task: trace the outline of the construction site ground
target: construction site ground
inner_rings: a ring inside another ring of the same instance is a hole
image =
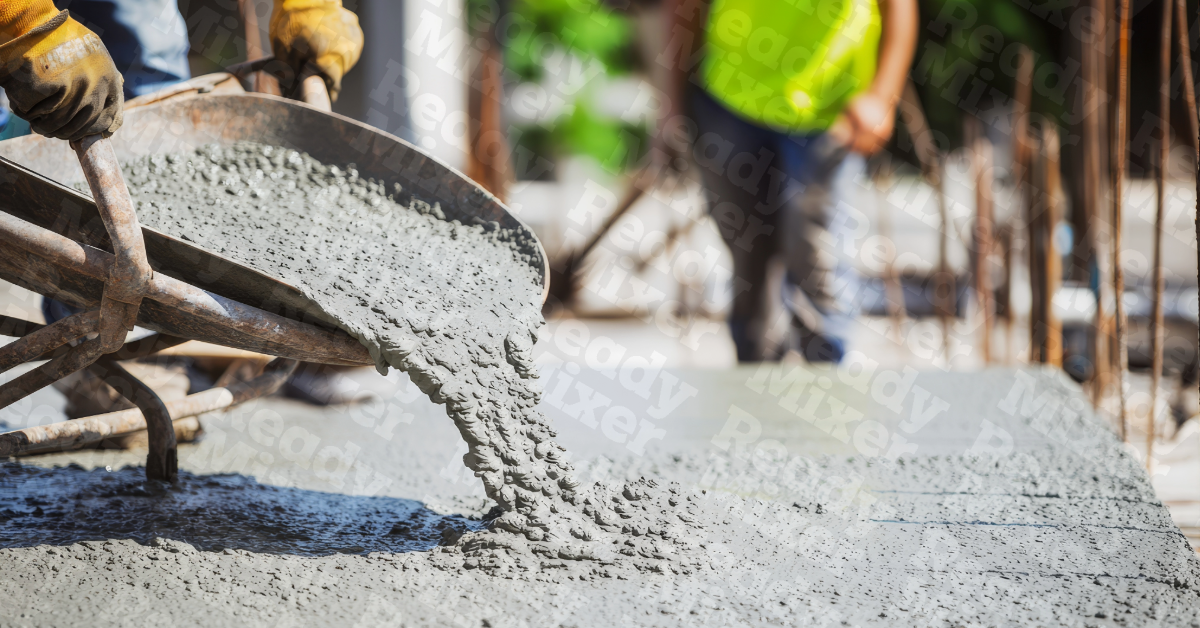
[[[1133,454],[1093,414],[1084,394],[1060,372],[999,367],[971,373],[928,371],[873,396],[829,370],[793,365],[661,369],[644,389],[615,372],[560,363],[552,324],[540,343],[546,390],[563,374],[647,418],[663,433],[636,449],[629,440],[573,415],[574,395],[543,403],[584,482],[643,477],[680,483],[712,500],[731,500],[730,518],[752,526],[755,498],[790,504],[805,512],[796,529],[776,531],[788,567],[766,572],[740,568],[735,548],[712,547],[714,561],[728,560],[728,576],[707,583],[672,575],[649,575],[640,582],[612,580],[555,583],[498,579],[476,571],[403,572],[394,560],[408,551],[437,552],[439,523],[456,514],[476,518],[488,509],[481,487],[460,462],[466,449],[441,407],[432,404],[401,374],[350,373],[377,398],[354,406],[321,409],[273,396],[204,420],[205,438],[180,447],[181,487],[160,492],[140,486],[142,451],[88,450],[8,461],[0,475],[0,624],[18,626],[170,623],[174,625],[678,625],[960,625],[1200,625],[1200,563]],[[852,421],[806,419],[793,404],[817,389],[862,414]],[[48,389],[3,415],[8,423],[58,420],[62,396]],[[1160,466],[1156,478],[1196,472],[1192,461]],[[804,482],[782,482],[788,463],[808,469]],[[783,597],[762,605],[757,587]],[[797,397],[792,387],[810,381],[812,388]]]

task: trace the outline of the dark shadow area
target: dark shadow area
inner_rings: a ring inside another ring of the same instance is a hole
[[[184,542],[202,551],[218,551],[228,548],[264,553],[316,556],[351,553],[424,551],[457,539],[463,532],[482,529],[486,523],[459,515],[444,515],[431,511],[420,501],[387,497],[363,497],[260,484],[252,477],[236,474],[197,475],[181,471],[175,487],[146,481],[143,467],[128,467],[110,472],[103,469],[87,470],[75,464],[51,469],[10,462],[0,464],[0,548],[62,545],[91,540],[129,539],[144,544],[158,537]]]

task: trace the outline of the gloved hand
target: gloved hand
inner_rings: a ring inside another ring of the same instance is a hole
[[[104,46],[96,35],[71,18],[66,10],[58,12],[50,0],[6,0],[0,11],[0,86],[6,91],[13,113],[29,122],[35,132],[50,137],[73,140],[94,134],[110,136],[121,126],[123,119],[123,80]]]
[[[343,8],[341,0],[277,0],[270,24],[270,37],[274,56],[288,65],[295,73],[294,79],[302,78],[308,65],[324,78],[332,100],[336,100],[344,74],[359,60],[363,45],[363,34],[355,14]],[[293,89],[298,87],[300,81],[296,81]]]

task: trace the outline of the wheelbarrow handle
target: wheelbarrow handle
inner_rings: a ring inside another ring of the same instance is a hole
[[[328,112],[332,110],[330,97],[324,79],[309,66],[301,73],[302,79],[300,93],[303,102],[315,108]],[[260,58],[231,65],[225,68],[224,72],[231,74],[236,77],[241,78],[255,72],[265,71],[270,73],[273,65],[275,70],[287,67],[272,55],[268,55]]]
[[[275,62],[275,57],[272,55],[262,57],[226,66],[223,71],[239,78],[245,77],[252,73],[262,71]]]
[[[135,326],[143,298],[151,288],[154,276],[148,261],[142,233],[133,202],[122,174],[115,151],[108,140],[99,135],[91,135],[71,142],[111,242],[113,257],[103,289],[97,326],[98,338],[73,348],[61,365],[59,377],[92,365],[101,355],[113,353],[122,347],[127,333]],[[132,392],[121,393],[141,409],[146,418],[149,443],[149,452],[146,465],[148,478],[174,482],[177,476],[176,438],[170,416],[151,389],[135,379],[125,376],[125,381],[133,386]],[[108,370],[118,376],[129,375],[115,365]]]
[[[305,78],[302,84],[302,97],[304,102],[313,107],[329,113],[332,109],[331,101],[327,87],[323,78],[319,75],[314,74]]]
[[[141,229],[130,194],[122,175],[117,157],[109,141],[97,134],[70,143],[76,153],[100,215],[110,236],[115,257],[109,281],[106,285],[106,296],[124,303],[138,303],[147,290],[154,273],[148,263]]]

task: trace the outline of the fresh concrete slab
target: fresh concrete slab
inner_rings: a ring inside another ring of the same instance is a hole
[[[722,370],[605,371],[560,365],[541,371],[546,391],[542,406],[574,460],[577,479],[617,484],[641,476],[696,492],[679,510],[710,522],[696,536],[710,565],[689,575],[651,574],[580,580],[539,573],[510,579],[451,564],[436,569],[447,531],[471,531],[491,505],[459,459],[466,447],[446,415],[402,377],[395,377],[380,400],[357,406],[321,410],[278,399],[263,400],[206,420],[207,438],[181,449],[182,486],[164,490],[142,484],[138,452],[84,451],[7,462],[0,471],[0,622],[14,626],[177,625],[418,625],[517,626],[698,625],[945,625],[1200,626],[1200,562],[1153,492],[1138,462],[1092,417],[1081,391],[1053,371],[998,370],[975,373],[908,373],[864,364],[842,371],[780,365]],[[599,410],[625,407],[663,432],[637,446],[601,420],[593,427],[579,404],[581,392],[609,400]],[[571,378],[560,400],[552,395],[557,381]]]

